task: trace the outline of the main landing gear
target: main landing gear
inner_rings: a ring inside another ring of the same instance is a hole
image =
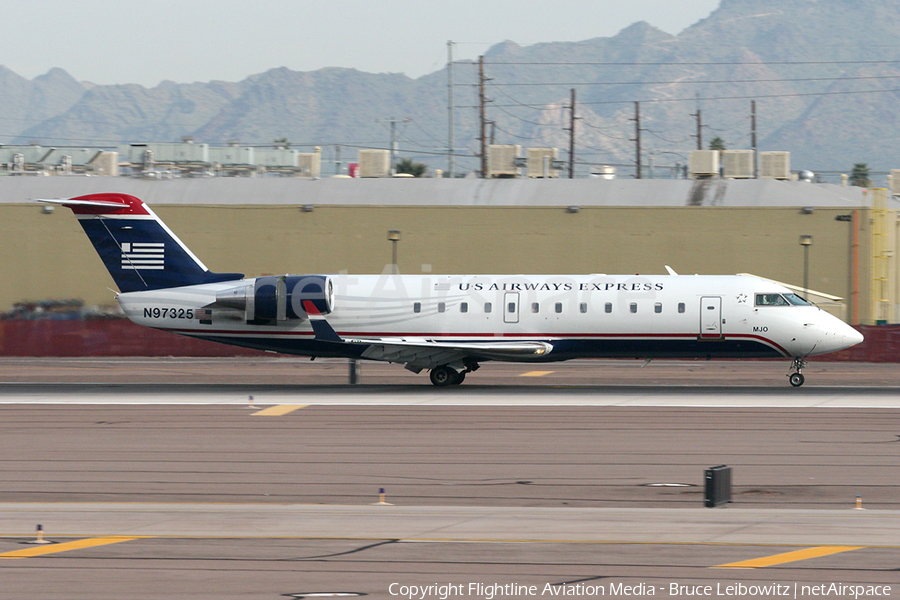
[[[805,378],[801,372],[807,365],[807,361],[800,357],[794,357],[788,375],[790,384],[794,387],[799,387],[803,385]]]
[[[478,363],[466,361],[464,370],[458,370],[448,365],[441,365],[431,370],[430,377],[432,384],[438,387],[443,387],[461,384],[464,380],[467,373],[477,370],[479,367]]]

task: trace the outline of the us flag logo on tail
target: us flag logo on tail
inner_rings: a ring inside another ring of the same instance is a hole
[[[165,266],[165,244],[162,242],[124,242],[121,246],[122,253],[121,264],[121,269],[145,270],[164,270]]]

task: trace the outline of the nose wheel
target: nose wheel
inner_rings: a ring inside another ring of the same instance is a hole
[[[801,372],[803,368],[807,366],[807,362],[803,358],[795,357],[792,362],[791,366],[791,370],[788,374],[790,384],[794,387],[799,387],[803,385],[805,381],[805,377]]]

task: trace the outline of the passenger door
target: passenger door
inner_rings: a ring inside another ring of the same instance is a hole
[[[722,297],[701,297],[700,314],[700,339],[720,339],[722,336]]]

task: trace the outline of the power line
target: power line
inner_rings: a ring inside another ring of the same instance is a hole
[[[525,123],[539,127],[549,127],[554,128],[559,126],[562,124],[550,124],[537,122],[529,120],[514,114],[506,110],[503,110],[503,107],[494,105],[494,107],[500,108],[502,112],[512,118]]]
[[[685,143],[689,141],[691,136],[677,140],[671,140],[664,137],[658,132],[648,129],[644,129],[642,130],[652,135],[658,139],[664,142],[672,144],[681,144]]]
[[[487,65],[534,66],[626,66],[634,67],[649,66],[705,66],[768,65],[826,65],[859,64],[900,64],[900,59],[896,60],[857,60],[835,61],[715,61],[661,62],[617,62],[595,61],[506,61],[493,61],[483,63]]]
[[[803,92],[778,94],[758,94],[735,96],[718,96],[679,98],[644,98],[637,101],[644,103],[693,102],[698,100],[705,101],[719,101],[744,100],[766,98],[804,97],[838,95],[887,93],[900,93],[900,88],[891,88],[889,89],[851,90],[843,91]],[[604,101],[581,102],[582,105],[598,105],[631,104],[636,100],[612,100]],[[536,107],[545,106],[553,102],[549,102],[544,105],[535,105]],[[495,107],[504,106],[515,106],[513,105],[495,105]],[[474,108],[470,106],[465,108]]]
[[[688,80],[632,81],[596,82],[572,82],[494,83],[490,85],[493,87],[514,87],[567,86],[598,86],[631,85],[655,85],[710,84],[777,83],[808,82],[827,82],[865,80],[898,79],[900,75],[881,75],[875,76],[824,77],[792,78],[750,79],[702,80]]]

